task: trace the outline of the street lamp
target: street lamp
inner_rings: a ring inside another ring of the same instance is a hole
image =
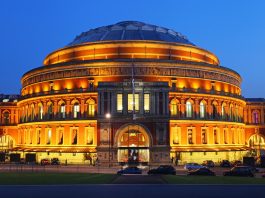
[[[110,166],[110,160],[111,146],[111,127],[110,123],[111,115],[112,114],[108,113],[105,115],[106,119],[108,119],[109,128],[108,132],[109,138],[108,137],[109,141],[109,168]]]

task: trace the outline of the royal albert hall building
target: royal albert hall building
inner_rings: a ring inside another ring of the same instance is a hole
[[[265,146],[264,141],[265,129],[264,120],[265,100],[261,98],[244,98],[241,93],[241,86],[242,78],[237,72],[220,65],[218,57],[211,52],[199,47],[192,43],[183,35],[170,29],[135,21],[124,21],[115,24],[97,28],[82,33],[66,46],[48,54],[44,60],[43,65],[27,72],[21,78],[22,89],[20,95],[1,95],[0,110],[1,121],[0,130],[0,150],[7,155],[16,154],[29,161],[34,160],[38,162],[45,158],[59,158],[61,162],[76,163],[99,163],[103,165],[136,162],[151,164],[162,164],[171,163],[173,159],[178,159],[178,163],[193,162],[201,162],[205,160],[212,160],[217,163],[224,159],[231,160],[239,160],[248,155],[262,155]]]

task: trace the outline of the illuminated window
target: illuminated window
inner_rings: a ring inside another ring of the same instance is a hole
[[[201,134],[202,132],[201,136],[202,140],[202,144],[207,144],[207,130],[206,129],[202,129]]]
[[[50,129],[48,129],[47,134],[46,140],[46,144],[49,144],[47,145],[51,144],[51,142],[52,130]]]
[[[117,95],[117,112],[122,112],[123,108],[123,94],[119,93]]]
[[[133,111],[133,106],[135,106],[135,111],[138,112],[139,110],[139,94],[134,94],[134,101],[133,98],[133,94],[128,94],[128,111],[131,112]]]
[[[37,129],[36,132],[36,143],[39,144],[40,144],[41,140],[41,129]]]
[[[42,120],[43,118],[43,106],[41,105],[39,105],[38,110],[38,119]]]
[[[193,137],[194,139],[193,134],[193,130],[192,129],[188,129],[187,138],[188,136],[188,144],[193,144],[194,142]]]
[[[58,131],[58,137],[57,135],[58,139],[58,144],[61,145],[63,144],[64,134],[63,135],[63,131],[64,130],[60,129]]]
[[[96,115],[95,114],[95,104],[94,100],[89,100],[87,108],[88,108],[87,111],[89,117]]]
[[[179,144],[180,142],[180,138],[181,140],[180,136],[181,132],[180,134],[180,127],[173,127],[172,129],[173,135],[172,139],[173,137],[173,144]]]
[[[86,128],[85,129],[85,134],[86,140],[86,144],[91,145],[93,144],[94,140],[94,127],[88,127]]]
[[[150,111],[150,94],[149,93],[145,93],[144,96],[144,109],[145,113],[149,113]]]
[[[75,145],[77,144],[77,140],[78,134],[77,133],[77,129],[73,129],[72,132],[72,137],[71,142],[74,146]]]
[[[200,118],[205,118],[206,110],[206,106],[204,102],[200,102]]]
[[[61,103],[60,110],[60,114],[61,118],[65,118],[66,116],[66,110],[64,102],[62,105]]]
[[[31,106],[31,114],[30,112],[31,117],[31,121],[35,120],[34,119],[34,106]]]
[[[170,103],[171,111],[171,115],[174,116],[178,115],[178,105],[177,100],[173,99],[172,101],[171,99],[171,105]]]
[[[78,118],[80,110],[80,107],[78,103],[75,103],[73,107],[73,116],[74,118]]]
[[[193,112],[192,103],[189,101],[187,101],[186,104],[186,116],[187,118],[191,118],[193,114]]]
[[[221,113],[222,119],[226,119],[226,113],[225,108],[225,104],[222,104],[221,109]]]

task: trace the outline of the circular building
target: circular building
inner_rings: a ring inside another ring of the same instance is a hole
[[[243,116],[243,109],[246,103],[241,94],[241,78],[238,73],[228,68],[221,66],[217,57],[212,53],[195,45],[179,32],[166,28],[135,21],[125,21],[93,29],[82,33],[66,46],[51,53],[44,59],[43,65],[24,74],[21,80],[22,85],[21,98],[17,104],[19,109],[19,118],[17,142],[17,150],[35,156],[38,162],[42,159],[55,157],[70,163],[80,163],[87,162],[113,165],[119,163],[138,163],[161,164],[169,163],[174,160],[181,162],[200,161],[207,159],[218,161],[225,159],[231,160],[241,158],[245,151],[245,142]]]

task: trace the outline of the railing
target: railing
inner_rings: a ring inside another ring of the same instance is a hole
[[[41,118],[37,116],[36,116],[33,118],[21,118],[20,120],[20,124],[24,123],[37,122],[55,121],[62,121],[79,120],[95,120],[96,118],[96,114],[90,116],[85,113],[83,114],[79,114],[75,117],[71,114],[65,115],[65,117],[61,115],[55,115],[51,116],[49,115],[45,115]]]
[[[195,115],[191,117],[187,117],[184,113],[184,115],[180,115],[178,114],[176,115],[170,115],[170,119],[175,120],[193,120],[210,121],[218,121],[231,122],[244,123],[244,121],[242,117],[236,116],[238,117],[234,116],[232,117],[226,116],[221,116],[219,115],[215,117],[210,116],[212,115],[207,115],[204,117],[203,118],[198,115]]]
[[[217,95],[231,97],[240,99],[245,100],[245,98],[241,95],[235,94],[228,92],[212,90],[200,89],[201,88],[196,89],[190,88],[183,88],[171,87],[170,90],[170,92],[187,93],[195,93],[206,94]]]
[[[54,90],[41,92],[29,94],[22,96],[21,96],[19,100],[21,100],[29,98],[37,97],[41,96],[54,95],[63,94],[80,93],[84,93],[95,92],[98,90],[94,87],[91,87],[89,88],[70,89],[56,90]]]

